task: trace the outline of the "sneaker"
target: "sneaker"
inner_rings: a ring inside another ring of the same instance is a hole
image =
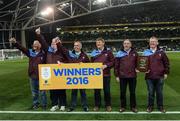
[[[121,108],[120,107],[119,112],[124,112],[125,110],[125,108]]]
[[[111,106],[107,106],[106,109],[107,112],[111,112],[112,110]]]
[[[55,106],[51,106],[53,107],[49,110],[53,112],[59,109],[59,106],[57,105]]]
[[[166,113],[166,110],[162,107],[160,107],[159,110],[161,113]]]
[[[89,108],[87,107],[85,107],[83,108],[84,112],[88,112],[89,110]]]
[[[131,108],[131,110],[132,112],[137,113],[138,112],[137,108]]]
[[[149,113],[153,111],[153,107],[151,106],[150,105],[147,109],[148,114]]]
[[[60,111],[65,111],[65,106],[61,106],[60,109]]]
[[[70,107],[67,111],[67,112],[71,112],[74,111],[74,108]]]
[[[97,106],[95,106],[93,110],[95,111],[99,111],[99,107]]]

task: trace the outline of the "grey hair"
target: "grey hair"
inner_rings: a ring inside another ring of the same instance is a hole
[[[74,41],[74,43],[80,43],[80,49],[82,49],[82,45],[81,41],[77,40],[78,41]]]

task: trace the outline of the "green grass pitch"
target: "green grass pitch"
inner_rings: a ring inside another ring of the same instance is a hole
[[[26,111],[31,105],[31,95],[28,77],[27,74],[27,65],[28,67],[27,59],[23,59],[25,60],[7,61],[0,62],[0,111]],[[77,119],[84,119],[89,120],[94,119],[98,120],[103,119],[107,119],[111,120],[116,119],[142,119],[146,120],[151,119],[180,119],[180,114],[134,114],[136,115],[128,114],[120,114],[122,115],[114,114],[95,114],[97,115],[91,114],[82,114],[84,115],[76,114],[70,114],[72,115],[66,114],[6,114],[0,113],[0,119],[39,119],[43,120],[54,119],[63,119],[61,120],[70,119],[72,120]],[[168,78],[165,82],[164,89],[164,101],[165,107],[167,111],[180,111],[180,53],[169,53],[168,56],[170,60],[170,68],[171,66],[170,74]],[[144,74],[140,73],[137,79],[137,91],[136,89],[138,111],[146,111],[147,95],[147,90],[144,78]],[[119,97],[119,83],[116,82],[112,72],[111,84],[112,104],[113,111],[118,111],[120,102]],[[91,112],[92,111],[94,104],[93,90],[87,90],[87,94],[88,102]],[[80,96],[78,96],[78,105],[76,111],[81,111],[80,100]],[[70,102],[70,90],[67,91],[68,99],[68,105]],[[48,100],[48,108],[50,108],[50,100]],[[106,111],[103,106],[100,111]],[[129,97],[127,100],[129,105]],[[48,96],[49,99],[49,93]]]

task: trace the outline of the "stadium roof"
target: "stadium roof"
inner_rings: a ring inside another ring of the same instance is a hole
[[[123,6],[134,5],[144,3],[154,2],[159,1],[164,1],[162,0],[0,0],[0,24],[1,30],[4,29],[4,30],[9,29],[28,29],[34,27],[45,25],[52,23],[55,23],[87,15],[112,8]]]

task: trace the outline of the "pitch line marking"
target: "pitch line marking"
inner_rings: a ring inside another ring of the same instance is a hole
[[[150,113],[141,111],[137,113],[129,112],[125,112],[121,113],[117,111],[109,112],[79,112],[81,111],[77,112],[79,111],[73,112],[58,112],[42,111],[0,111],[0,114],[84,114],[82,115],[87,114],[116,114],[120,115],[127,114],[139,115],[140,114],[180,114],[180,111],[168,111],[165,113],[163,113],[156,111]]]

